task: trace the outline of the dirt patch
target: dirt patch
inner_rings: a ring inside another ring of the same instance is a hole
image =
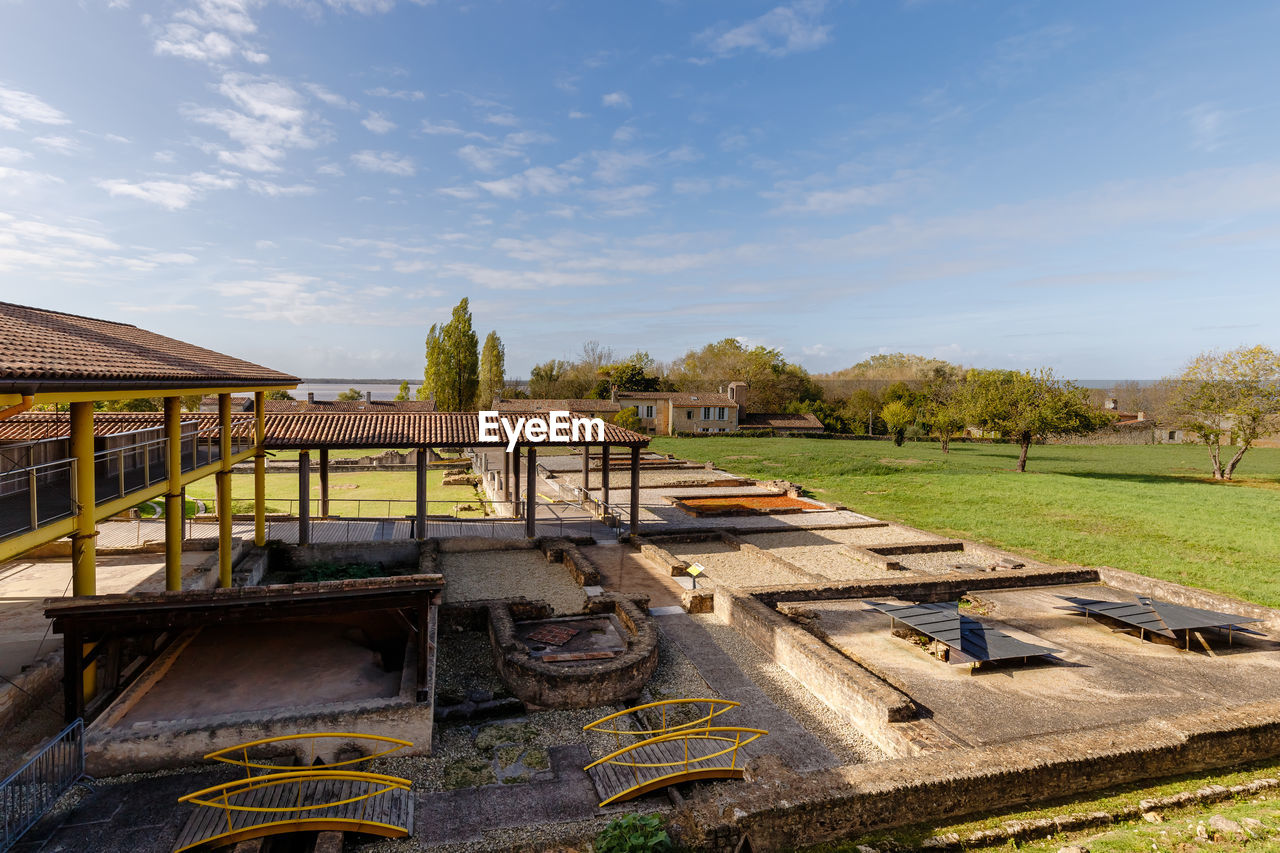
[[[745,495],[741,496],[705,497],[684,498],[677,505],[697,516],[744,515],[821,509],[821,506],[813,502],[785,495]]]

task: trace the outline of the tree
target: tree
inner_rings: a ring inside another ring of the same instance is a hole
[[[151,412],[160,411],[162,407],[161,398],[133,398],[135,399],[113,400],[102,403],[102,410],[109,412]]]
[[[612,418],[612,422],[618,426],[636,432],[641,431],[641,424],[638,416],[635,407],[628,406],[623,408]]]
[[[949,443],[951,436],[966,426],[962,404],[961,377],[957,368],[944,363],[934,366],[920,393],[924,417],[932,433],[938,436],[943,454],[949,454]]]
[[[433,325],[429,331],[426,343],[426,366],[424,370],[424,385],[419,391],[419,397],[424,399],[434,391],[437,409],[441,411],[468,411],[473,409],[479,382],[478,339],[472,327],[468,298],[464,297],[453,310],[450,321],[440,326]]]
[[[400,385],[397,393],[394,399],[396,401],[407,401],[411,399],[410,392],[410,386],[408,381],[404,380]]]
[[[746,411],[769,412],[782,411],[789,402],[822,399],[821,390],[802,367],[787,362],[779,350],[758,346],[749,349],[737,338],[726,338],[697,350],[691,350],[673,364],[668,378],[678,390],[689,392],[714,390],[733,381],[743,381],[748,385],[740,402]]]
[[[363,394],[356,388],[350,386],[347,390],[338,394],[336,400],[344,402],[350,402],[362,400]]]
[[[914,409],[902,399],[890,400],[881,410],[880,414],[894,440],[895,446],[902,446],[906,429],[916,422],[916,414]]]
[[[487,407],[494,396],[501,396],[505,385],[505,349],[495,330],[491,331],[486,337],[480,358],[479,373],[479,402]]]
[[[1275,429],[1280,421],[1280,354],[1264,346],[1242,347],[1226,352],[1204,352],[1191,361],[1181,375],[1173,393],[1172,407],[1178,422],[1182,427],[1197,434],[1210,450],[1214,479],[1231,480],[1237,465],[1258,437]],[[1223,436],[1239,447],[1226,465],[1222,466],[1220,454]]]
[[[1016,442],[1021,446],[1016,471],[1025,472],[1028,451],[1032,441],[1056,435],[1085,434],[1096,430],[1107,418],[1088,405],[1086,392],[1071,382],[1058,379],[1046,368],[1033,373],[1008,370],[970,370],[965,379],[962,411],[967,422]]]
[[[562,393],[562,385],[568,372],[572,366],[568,361],[552,359],[542,364],[536,365],[532,368],[529,389],[529,397],[536,399],[567,398],[575,398],[581,395]]]
[[[872,391],[865,388],[854,390],[840,411],[851,425],[859,429],[862,424],[866,424],[866,435],[873,435],[874,418],[880,410],[882,403],[881,399]]]
[[[638,351],[626,360],[599,368],[598,373],[600,377],[591,393],[593,399],[609,399],[614,388],[620,391],[656,391],[662,389],[662,379],[649,373],[656,367],[653,358],[646,352]]]
[[[266,392],[264,396],[265,400],[292,400],[296,399],[286,390],[280,389],[274,389]]]
[[[192,395],[185,395],[180,398],[180,404],[181,408],[189,412],[195,412],[200,410],[205,395],[201,394],[196,394]]]

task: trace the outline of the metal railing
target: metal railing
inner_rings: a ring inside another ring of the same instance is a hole
[[[95,502],[99,504],[128,495],[168,479],[167,451],[168,439],[162,437],[101,451],[94,454]]]
[[[189,421],[183,423],[184,430],[181,440],[181,470],[185,473],[207,465],[221,461],[220,426],[214,425],[187,431],[188,427],[195,426],[197,422]],[[233,455],[253,447],[255,424],[254,417],[232,417],[231,424],[231,451]]]
[[[0,783],[0,851],[10,850],[62,795],[85,776],[84,737],[83,721],[77,719],[51,740],[23,766]]]
[[[78,512],[78,506],[74,494],[76,459],[63,459],[26,468],[0,473],[0,540],[35,530],[44,525],[73,516]]]

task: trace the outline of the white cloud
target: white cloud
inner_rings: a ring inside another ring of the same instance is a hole
[[[436,192],[442,195],[461,200],[469,200],[477,198],[479,194],[475,188],[456,186],[439,188]]]
[[[65,125],[71,123],[70,119],[62,112],[46,103],[35,95],[19,90],[0,85],[0,129],[17,129],[23,121],[48,125]]]
[[[374,97],[390,98],[411,101],[422,101],[425,97],[425,92],[414,90],[392,90],[385,87],[379,87],[371,89],[365,90],[365,94]]]
[[[698,40],[706,42],[713,55],[719,59],[745,51],[754,51],[773,57],[783,57],[793,53],[815,50],[831,41],[831,26],[818,23],[826,5],[825,0],[798,0],[788,5],[781,5],[758,17],[732,28],[714,28],[704,31]]]
[[[341,177],[345,175],[345,171],[338,164],[332,163],[327,163],[320,166],[316,169],[317,173],[328,176]]]
[[[555,138],[545,132],[537,131],[518,131],[507,135],[504,139],[504,144],[515,146],[522,146],[534,144],[549,144],[555,141]]]
[[[377,112],[371,112],[361,123],[370,131],[379,135],[387,133],[394,129],[398,126],[386,117],[383,113]]]
[[[1192,147],[1202,151],[1214,151],[1221,146],[1225,130],[1225,124],[1230,114],[1209,104],[1201,104],[1186,112],[1186,117],[1192,132]]]
[[[281,169],[279,162],[285,157],[288,148],[313,148],[320,139],[309,129],[314,116],[307,110],[304,96],[287,83],[277,78],[232,72],[225,74],[216,89],[240,110],[203,107],[188,107],[185,111],[189,118],[221,130],[243,147],[239,150],[215,149],[218,159],[225,164],[257,172],[275,172]]]
[[[351,162],[358,167],[367,171],[377,172],[400,176],[413,176],[416,172],[416,168],[411,158],[391,152],[381,151],[363,150],[351,155]]]
[[[424,119],[421,123],[420,130],[422,133],[430,135],[462,135],[466,132],[454,122],[450,121],[434,122]]]
[[[441,272],[466,279],[476,285],[499,290],[539,290],[554,287],[572,286],[577,287],[590,287],[610,284],[614,280],[597,273],[568,272],[552,270],[511,270],[486,267],[474,264],[454,263],[443,267]]]
[[[549,167],[535,167],[503,179],[485,182],[477,182],[477,185],[497,198],[514,199],[527,195],[554,195],[565,191],[581,179],[563,174]]]
[[[568,118],[575,120],[588,118],[589,114],[577,110],[573,110],[568,113]]]
[[[317,191],[313,186],[303,184],[288,186],[283,186],[272,182],[253,179],[246,180],[246,186],[252,191],[258,194],[271,197],[307,196],[312,195]]]
[[[100,180],[96,184],[114,197],[132,198],[161,206],[169,210],[184,209],[210,191],[229,189],[239,186],[240,178],[233,176],[197,172],[184,177],[167,177],[134,183],[123,179]]]
[[[647,200],[657,189],[652,185],[645,184],[594,190],[585,193],[589,198],[599,204],[603,215],[614,217],[637,215],[648,211],[650,206]]]
[[[48,150],[65,155],[75,154],[85,150],[84,146],[76,140],[65,136],[43,136],[33,138],[33,142]]]
[[[602,105],[606,107],[631,109],[632,104],[631,99],[627,93],[620,91],[608,93],[602,97]]]
[[[318,84],[307,83],[306,86],[307,90],[315,97],[321,101],[329,105],[346,109],[357,109],[358,105],[354,102],[341,95],[330,90]]]
[[[255,247],[261,250],[265,250],[278,248],[278,244],[269,240],[259,240],[255,242]]]
[[[260,64],[270,59],[249,40],[258,30],[252,14],[264,4],[266,0],[195,0],[187,6],[178,10],[155,34],[154,50],[157,55],[166,55],[213,64],[221,64],[238,55],[250,62]]]
[[[458,156],[474,169],[483,172],[497,172],[506,160],[521,155],[521,150],[510,146],[482,147],[474,145],[467,145],[457,150]]]
[[[495,113],[484,116],[484,121],[490,124],[507,127],[519,126],[519,119],[511,113]]]
[[[27,159],[33,156],[30,152],[12,147],[0,147],[0,164],[12,164],[24,159]]]

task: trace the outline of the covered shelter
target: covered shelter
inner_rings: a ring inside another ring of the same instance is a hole
[[[483,438],[479,413],[435,412],[338,412],[270,413],[265,416],[265,448],[299,450],[299,542],[305,544],[309,537],[310,452],[319,451],[322,504],[326,495],[329,451],[340,449],[417,449],[415,537],[425,538],[427,511],[427,449],[504,449],[504,482],[510,500],[519,506],[522,464],[524,468],[524,516],[527,537],[536,536],[537,452],[539,447],[576,447],[582,449],[584,473],[587,469],[590,450],[597,447],[606,461],[601,472],[604,508],[608,505],[608,460],[612,447],[629,449],[631,477],[629,519],[631,533],[638,531],[640,452],[650,442],[648,437],[605,422],[602,436],[562,440],[550,437],[535,442],[522,434],[510,451],[505,434],[501,439]]]
[[[1060,597],[1069,604],[1059,609],[1085,616],[1111,620],[1138,631],[1141,639],[1145,639],[1148,633],[1177,641],[1179,632],[1183,632],[1184,648],[1189,651],[1192,633],[1212,629],[1227,633],[1229,643],[1235,633],[1258,634],[1242,626],[1262,620],[1232,614],[1187,606],[1139,595],[1135,601],[1123,602],[1068,596]]]
[[[166,587],[181,589],[181,553],[184,486],[190,482],[214,474],[220,506],[230,506],[231,466],[253,457],[257,469],[255,540],[265,544],[263,421],[261,405],[267,391],[295,388],[299,378],[128,324],[0,302],[0,522],[0,562],[63,536],[72,538],[73,594],[80,596],[96,593],[95,548],[98,522],[145,501],[164,496],[166,523]],[[96,404],[139,398],[162,399],[162,410],[136,419],[95,412]],[[219,585],[231,584],[231,515],[224,511],[219,518]],[[183,397],[218,396],[218,412],[204,415],[182,412]],[[232,419],[231,395],[254,394],[257,412]]]
[[[1054,654],[1060,650],[1025,642],[961,613],[958,602],[896,604],[867,601],[873,609],[890,616],[893,626],[901,621],[913,630],[945,646],[943,660],[953,664],[968,663],[975,666],[989,662],[1020,659],[1024,660]]]

